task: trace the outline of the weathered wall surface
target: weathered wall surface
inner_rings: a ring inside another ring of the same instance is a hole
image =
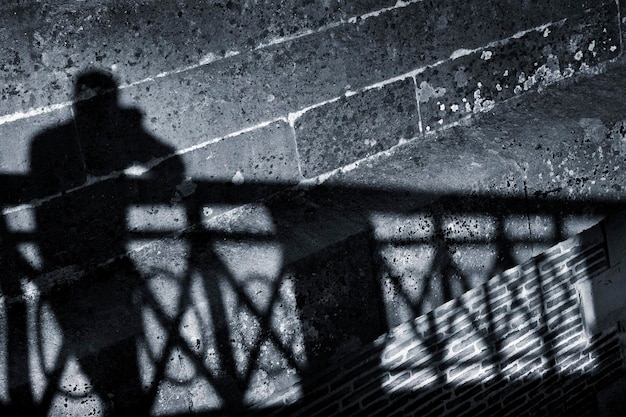
[[[347,413],[366,404],[359,398],[365,392],[387,402],[387,388],[403,390],[401,369],[385,369],[393,341],[369,343],[390,328],[417,317],[443,339],[435,348],[425,341],[432,363],[443,360],[447,338],[437,332],[451,316],[420,315],[478,286],[469,296],[479,325],[494,323],[493,333],[479,333],[470,361],[484,353],[480,346],[504,344],[513,311],[529,317],[528,340],[549,341],[565,332],[534,306],[512,307],[521,297],[508,284],[503,295],[481,285],[496,272],[520,262],[583,228],[577,217],[588,221],[619,206],[605,198],[608,191],[620,192],[621,165],[619,128],[612,144],[603,140],[618,121],[623,119],[622,99],[616,105],[585,109],[580,116],[594,119],[543,120],[544,139],[524,141],[531,134],[515,127],[530,124],[523,113],[502,132],[460,134],[448,129],[506,102],[577,74],[594,74],[621,54],[620,21],[624,5],[617,2],[57,2],[54,6],[26,1],[3,2],[0,35],[9,40],[0,46],[0,260],[4,272],[1,283],[0,405],[44,413],[83,415],[119,405],[119,398],[147,395],[153,415],[191,414],[213,410],[236,414],[254,404],[275,407],[286,387],[295,386],[306,407],[325,382],[310,378],[365,345],[372,360],[362,366],[378,376],[340,383],[328,392]],[[610,352],[614,338],[588,342],[579,330],[570,283],[553,282],[576,343],[572,351],[560,347],[543,354],[540,369],[553,373],[562,357],[600,374],[615,357],[585,363],[578,348]],[[101,78],[94,91],[74,93],[75,77],[90,68],[112,74],[117,85]],[[388,169],[354,170],[362,160],[409,143]],[[300,181],[301,187],[325,181],[332,174],[350,184],[329,183],[313,191],[284,190]],[[496,321],[480,305],[488,295],[504,305]],[[552,296],[533,287],[539,279],[526,270],[517,278],[530,280],[526,292],[534,297]],[[488,360],[487,372],[511,376],[500,357]],[[579,372],[560,374],[576,390],[592,382],[578,379]],[[571,131],[574,142],[581,143],[574,153],[570,143],[556,142],[559,132]],[[437,378],[449,378],[450,361],[436,367]],[[533,348],[512,361],[524,368]],[[412,348],[421,344],[420,335],[406,333]],[[424,211],[414,211],[443,196],[450,197]],[[472,395],[485,387],[453,386]],[[341,378],[360,375],[360,364]],[[430,133],[447,129],[442,141]]]
[[[616,244],[605,240],[604,226],[616,227],[613,221],[598,225],[528,261],[501,274],[426,314],[397,327],[336,367],[328,370],[315,381],[315,388],[292,406],[276,410],[275,415],[286,415],[293,411],[305,415],[330,415],[467,416],[598,415],[596,392],[624,375],[622,349],[617,332],[617,320],[604,320],[604,327],[589,329],[580,311],[593,305],[586,304],[579,289],[587,285],[602,286],[609,267],[607,248]],[[598,307],[602,309],[602,294],[598,294]],[[287,392],[284,402],[294,401]],[[614,277],[622,282],[624,276]]]
[[[220,160],[247,138],[234,134],[248,128],[266,137],[255,142],[256,151],[243,156],[239,165],[223,167],[215,174],[212,162],[189,168],[230,180],[239,169],[245,179],[277,177],[253,166],[264,148],[285,154],[299,161],[279,179],[312,177],[451,124],[515,96],[578,73],[596,72],[598,65],[621,54],[619,15],[616,2],[599,0],[582,4],[575,1],[547,5],[521,1],[495,2],[357,2],[330,1],[319,4],[280,1],[256,3],[182,1],[157,4],[126,1],[41,4],[33,1],[3,4],[3,63],[2,107],[0,113],[4,171],[28,172],[28,142],[39,127],[68,119],[75,75],[91,67],[111,70],[120,81],[122,103],[141,108],[148,130],[180,152],[203,152]],[[280,126],[288,123],[289,142],[263,133],[264,125]],[[383,123],[389,128],[384,131],[372,127]],[[229,145],[214,145],[222,139]]]

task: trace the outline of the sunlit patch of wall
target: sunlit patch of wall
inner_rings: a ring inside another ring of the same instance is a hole
[[[263,205],[247,205],[213,218],[208,218],[195,228],[190,228],[177,237],[152,241],[141,239],[131,244],[137,247],[130,253],[134,263],[147,278],[146,289],[142,297],[144,330],[140,343],[140,360],[143,380],[146,386],[158,387],[153,412],[157,415],[188,411],[191,404],[194,411],[217,409],[237,401],[242,408],[270,398],[276,391],[299,382],[299,373],[307,364],[292,278],[284,270],[281,244],[276,238],[276,228],[268,211]],[[134,229],[139,236],[147,229],[136,223]],[[153,224],[149,215],[144,221],[143,226]]]
[[[595,392],[623,375],[623,355],[614,314],[604,313],[603,324],[591,331],[581,309],[593,308],[585,299],[580,289],[594,283],[601,285],[610,268],[601,224],[558,245],[518,266],[505,271],[423,315],[393,328],[385,335],[353,355],[350,361],[330,370],[319,381],[320,385],[310,398],[304,397],[298,404],[298,410],[315,413],[323,402],[327,412],[405,413],[409,415],[570,415],[595,415]],[[403,224],[429,224],[418,215]],[[620,243],[613,242],[607,246],[621,249]]]
[[[259,404],[274,407],[286,396],[304,400],[315,391],[317,364],[335,363],[387,329],[422,314],[482,284],[504,268],[523,262],[591,223],[588,216],[524,212],[522,205],[510,217],[496,208],[437,210],[382,221],[397,214],[395,205],[369,219],[369,208],[324,210],[327,201],[287,200],[292,206],[247,204],[308,179],[306,186],[319,185],[335,174],[350,171],[408,143],[428,144],[429,132],[444,131],[505,103],[576,75],[598,73],[622,52],[619,33],[623,2],[598,0],[552,4],[442,1],[324,2],[324,7],[297,2],[269,1],[263,7],[191,1],[139,8],[132,2],[40,4],[21,2],[0,6],[9,23],[0,32],[13,41],[1,45],[0,67],[7,82],[0,86],[0,179],[2,186],[2,239],[7,239],[7,253],[24,259],[32,276],[2,277],[3,311],[26,300],[26,350],[15,352],[5,345],[0,365],[0,375],[15,363],[26,363],[23,379],[35,403],[83,411],[77,399],[83,396],[94,409],[105,409],[108,399],[91,396],[80,352],[70,355],[64,350],[68,338],[78,336],[54,318],[53,306],[38,295],[81,282],[85,274],[74,264],[50,270],[37,242],[54,223],[36,225],[31,211],[44,213],[50,205],[107,189],[124,206],[82,206],[94,215],[76,237],[90,237],[91,226],[103,226],[116,209],[127,217],[109,232],[120,235],[134,268],[146,281],[132,291],[140,322],[123,322],[115,336],[90,339],[102,349],[137,337],[139,366],[142,388],[154,398],[153,414],[181,413]],[[137,107],[136,122],[168,151],[157,156],[94,175],[70,190],[60,187],[55,195],[32,195],[32,138],[46,129],[69,127],[82,97],[72,96],[74,75],[94,66],[113,74],[119,85],[120,106]],[[337,408],[365,406],[360,389],[369,386],[368,401],[384,401],[388,392],[408,392],[440,380],[473,384],[471,359],[453,370],[452,354],[464,352],[486,362],[483,372],[515,379],[512,367],[536,364],[540,375],[558,360],[522,348],[520,361],[508,368],[485,358],[494,343],[504,345],[496,354],[507,358],[506,341],[490,340],[481,332],[468,348],[463,339],[437,340],[451,350],[428,349],[424,359],[442,364],[442,370],[423,365],[413,378],[395,367],[393,333],[366,353],[369,374],[355,382],[341,372],[339,387],[354,390]],[[451,178],[482,175],[489,160],[466,159],[468,168],[450,173],[443,162],[457,157],[447,149],[428,173],[431,182],[418,191],[438,198],[455,191]],[[501,318],[503,325],[515,327],[531,315],[539,331],[527,333],[532,344],[552,336],[554,329],[533,311],[511,306],[536,293],[524,287],[520,293],[494,296],[510,313]],[[448,334],[483,322],[463,310],[428,323]],[[548,180],[570,189],[577,173],[564,161]],[[330,191],[363,203],[363,189],[331,187]],[[367,184],[371,204],[388,184]],[[432,345],[413,332],[411,348]],[[70,245],[75,229],[56,230]],[[10,388],[2,386],[1,402],[11,402]],[[103,268],[120,260],[98,258]],[[345,371],[361,359],[353,357],[342,366]],[[21,290],[6,289],[9,279]],[[166,184],[168,175],[176,178],[176,184]],[[506,205],[528,203],[528,197]],[[54,249],[81,252],[80,247]],[[378,307],[386,321],[381,327]],[[600,127],[594,136],[605,138]]]

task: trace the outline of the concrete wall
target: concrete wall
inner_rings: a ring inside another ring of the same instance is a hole
[[[614,276],[611,296],[597,291],[611,274],[607,250],[616,244],[605,239],[604,227],[611,227],[615,236],[623,236],[623,229],[614,229],[622,215],[602,223],[501,274],[426,314],[394,328],[371,344],[343,361],[341,365],[328,370],[316,379],[314,389],[293,405],[275,411],[274,415],[297,413],[304,415],[365,415],[466,416],[598,415],[597,393],[624,375],[623,350],[617,330],[617,318],[605,319],[602,327],[590,328],[580,309],[607,308],[604,304],[614,298],[624,299],[624,292],[615,293],[617,287],[623,287],[624,275]],[[596,304],[588,304],[585,293],[587,286],[593,286]],[[295,399],[286,392],[284,401],[289,403]],[[611,415],[619,415],[619,408],[614,408]],[[616,399],[623,395],[616,391]]]
[[[459,270],[472,279],[465,282],[448,269],[447,245],[455,239],[471,241],[475,228],[487,243],[509,237],[539,245],[565,236],[560,232],[550,236],[504,231],[502,206],[530,224],[524,198],[498,201],[459,229],[438,214],[420,213],[403,218],[427,231],[420,236],[437,248],[432,286],[441,288],[422,299],[425,272],[395,261],[401,253],[422,267],[433,253],[397,249],[404,234],[391,219],[378,222],[376,214],[409,211],[441,196],[432,183],[419,192],[389,191],[387,185],[333,186],[308,193],[286,188],[322,182],[330,175],[347,173],[402,143],[426,146],[430,133],[452,127],[498,105],[577,74],[594,74],[622,53],[620,1],[564,2],[546,5],[529,2],[323,2],[176,2],[145,4],[124,1],[43,3],[19,1],[2,4],[1,52],[0,119],[1,260],[3,269],[1,314],[0,403],[10,409],[80,415],[113,406],[119,397],[147,394],[153,415],[177,415],[225,410],[235,414],[250,406],[276,407],[286,387],[296,386],[304,405],[323,383],[311,377],[362,347],[388,354],[383,342],[369,343],[390,328],[434,308],[492,277],[490,269],[474,274],[479,265],[467,261]],[[440,158],[438,174],[461,179],[480,177],[481,191],[490,180],[522,183],[520,167],[501,166],[495,175],[478,175],[469,168],[446,172],[446,158]],[[100,91],[73,92],[76,76],[93,69],[112,74],[116,84],[99,84]],[[376,364],[377,396],[386,399],[385,375],[406,375]],[[542,324],[536,336],[545,339],[559,331],[542,322],[542,312],[526,312]],[[354,382],[353,406],[372,380]],[[455,194],[453,206],[466,215],[467,202]],[[468,196],[477,184],[467,182],[456,192]],[[100,118],[88,117],[95,108],[113,112]],[[523,261],[539,249],[517,251]],[[467,152],[481,152],[467,143],[458,143]],[[574,204],[576,215],[586,211],[586,204]],[[488,196],[474,195],[474,209]],[[449,143],[435,155],[451,155]],[[481,258],[470,251],[461,260]],[[563,212],[571,207],[548,202]],[[508,292],[499,301],[517,300]],[[475,297],[490,293],[481,286]],[[591,345],[603,349],[605,339]]]
[[[306,2],[221,2],[183,1],[149,4],[125,1],[42,4],[35,2],[11,2],[3,4],[3,49],[0,130],[3,171],[27,173],[29,140],[41,128],[69,119],[75,75],[91,67],[111,71],[119,81],[121,102],[138,107],[145,115],[144,124],[150,132],[195,162],[186,166],[189,176],[231,180],[239,170],[245,179],[292,181],[316,176],[428,133],[451,125],[509,99],[579,73],[593,73],[622,52],[618,3],[614,1],[539,3],[523,1],[491,2],[347,2],[331,0],[316,5]],[[278,171],[255,165],[269,153],[286,158],[284,169]],[[246,146],[251,150],[233,161],[232,149]]]

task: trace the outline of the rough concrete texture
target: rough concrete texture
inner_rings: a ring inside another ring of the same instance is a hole
[[[7,23],[0,30],[10,41],[3,44],[0,116],[0,261],[2,269],[0,316],[0,412],[21,415],[133,415],[242,414],[247,407],[279,403],[286,387],[313,393],[313,376],[392,327],[436,307],[622,207],[625,104],[623,97],[624,66],[567,88],[535,91],[570,74],[592,73],[620,52],[615,2],[536,4],[532,2],[373,2],[270,2],[261,5],[192,1],[160,6],[123,1],[41,4],[14,2],[0,6]],[[460,126],[451,105],[471,96],[472,128]],[[88,91],[73,91],[74,76],[90,67],[111,70],[89,73],[100,81],[85,85]],[[513,77],[525,94],[496,88],[508,66],[520,71]]]
[[[537,28],[556,30],[565,22],[564,37],[555,49],[570,41],[578,45],[575,23],[585,15],[583,25],[591,24],[594,29],[607,28],[607,32],[596,36],[597,47],[575,63],[589,66],[618,54],[616,10],[613,1],[561,2],[557,4],[460,2],[450,1],[440,4],[419,1],[348,3],[330,1],[314,6],[308,2],[268,2],[263,4],[219,2],[210,5],[192,0],[161,6],[131,1],[77,4],[70,2],[42,6],[28,3],[5,5],[7,23],[2,29],[9,41],[4,46],[2,69],[5,75],[0,112],[3,122],[68,106],[75,76],[87,68],[99,68],[112,71],[120,81],[122,103],[140,107],[148,116],[144,122],[148,130],[178,150],[264,123],[295,118],[300,110],[336,99],[345,93],[392,81],[394,77],[418,74],[432,67],[443,74],[450,62],[476,49],[478,54],[500,54],[491,46],[512,43],[522,48],[521,56],[544,47],[547,41],[527,35]],[[469,74],[483,80],[485,90],[479,98],[483,107],[495,97],[488,97],[493,68],[476,68],[487,73]],[[431,116],[432,110],[426,109],[424,129],[443,118]],[[516,67],[517,61],[505,47],[503,56],[513,60],[499,64]],[[568,75],[565,64],[572,60],[555,53],[562,63],[561,76]],[[12,140],[26,142],[28,137],[17,135]],[[451,84],[454,73],[450,72],[444,84]],[[533,67],[524,72],[532,80]],[[420,76],[418,84],[431,81]],[[433,80],[439,82],[439,76],[432,74]],[[545,60],[535,59],[540,67]]]
[[[616,8],[613,2],[589,14],[535,30],[520,38],[514,38],[426,70],[415,78],[419,85],[418,94],[423,125],[426,132],[436,129],[438,125],[449,124],[475,113],[490,109],[495,105],[533,88],[542,88],[554,82],[581,72],[595,72],[597,64],[617,56],[620,49],[619,30],[615,20]]]
[[[415,101],[413,79],[406,79],[382,87],[366,91],[356,96],[350,96],[306,112],[294,124],[301,161],[302,173],[303,177],[313,177],[390,148],[400,142],[411,140],[418,135],[417,107]]]
[[[513,103],[502,113],[482,116],[469,128],[458,127],[405,144],[335,174],[313,189],[295,188],[258,201],[258,197],[285,187],[266,177],[252,181],[204,177],[198,170],[186,182],[178,158],[164,160],[148,175],[117,177],[55,197],[28,210],[7,211],[4,253],[19,254],[34,268],[49,272],[24,285],[29,294],[23,304],[9,276],[2,281],[6,301],[2,319],[11,323],[4,365],[4,397],[24,406],[31,395],[47,406],[80,416],[88,403],[89,411],[140,406],[123,401],[143,386],[154,415],[181,415],[220,408],[236,415],[247,405],[276,402],[285,388],[298,384],[302,392],[314,391],[308,376],[332,365],[388,329],[466,292],[500,271],[589,226],[600,216],[622,208],[623,163],[620,130],[624,110],[617,86],[626,76],[623,66],[617,66],[605,74],[530,96],[525,104]],[[130,249],[129,259],[89,271],[95,264]],[[281,143],[287,124],[280,123],[264,128]],[[27,334],[19,334],[20,308],[33,313],[26,321]],[[257,141],[260,136],[246,133],[223,140]],[[123,374],[109,373],[108,363],[121,363]],[[163,172],[181,173],[174,182],[163,181]],[[13,253],[12,238],[37,244],[35,250],[17,242]],[[43,148],[46,161],[53,162],[55,153]],[[245,170],[230,159],[228,170]],[[41,342],[40,348],[28,348],[28,340]],[[28,357],[43,362],[30,366]],[[60,242],[69,231],[73,239]],[[99,159],[92,169],[103,169]],[[37,179],[41,188],[50,183]],[[78,385],[82,391],[69,395]]]

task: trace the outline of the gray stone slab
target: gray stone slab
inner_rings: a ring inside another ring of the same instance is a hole
[[[373,17],[334,29],[337,47],[345,58],[345,64],[349,82],[353,88],[377,82],[448,58],[457,50],[470,49],[512,36],[521,31],[564,18],[576,16],[586,9],[607,2],[597,1],[583,7],[577,2],[560,2],[556,4],[541,2],[531,4],[527,2],[468,2],[453,0],[448,0],[441,2],[417,2],[379,14]]]
[[[303,177],[310,177],[326,172],[387,149],[404,140],[408,140],[418,135],[417,112],[413,80],[410,78],[344,98],[310,110],[303,114],[295,123],[296,136],[301,163]]]
[[[338,65],[337,53],[332,47],[329,35],[325,33],[227,59],[208,66],[158,79],[152,82],[135,86],[122,90],[123,101],[138,106],[147,113],[146,125],[159,136],[178,148],[192,145],[280,117],[286,117],[289,112],[338,96],[346,89],[344,73]]]
[[[37,2],[24,2],[9,9],[4,13],[0,37],[9,41],[0,46],[0,68],[6,81],[0,88],[0,113],[4,114],[15,110],[41,106],[67,100],[72,77],[76,72],[91,66],[117,69],[125,84],[179,68],[221,58],[229,54],[249,51],[259,46],[299,33],[316,30],[322,26],[340,20],[339,1],[330,0],[321,7],[302,0],[268,1],[256,5],[222,1],[208,3],[196,0],[187,0],[180,2],[157,2],[139,3],[125,0],[118,2],[65,2],[42,5]]]
[[[231,182],[238,184],[249,183],[293,183],[298,181],[299,177],[298,163],[293,130],[286,122],[278,121],[267,126],[220,140],[189,152],[180,156],[186,168],[185,175],[197,181]]]
[[[512,39],[503,44],[445,62],[427,70],[417,76],[420,98],[420,110],[425,131],[430,131],[478,112],[489,110],[493,106],[530,90],[535,90],[578,73],[592,72],[599,63],[617,57],[619,50],[619,33],[615,19],[616,9],[615,4],[609,4],[580,18],[567,20],[564,24],[553,26],[542,31],[533,31],[519,38]]]

